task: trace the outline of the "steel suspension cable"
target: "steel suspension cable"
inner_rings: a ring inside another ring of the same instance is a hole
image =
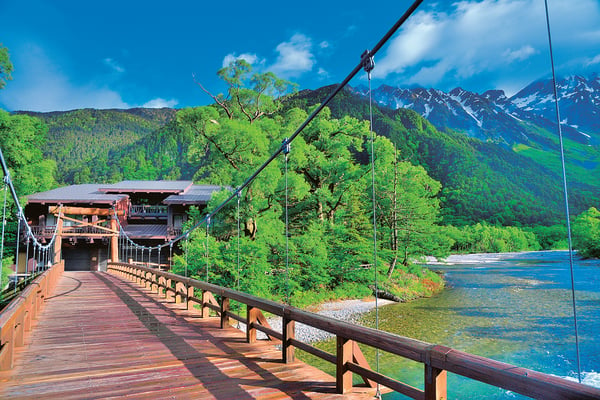
[[[2,235],[0,245],[0,282],[2,277],[3,264],[4,242],[5,233],[6,217],[7,196],[8,182],[7,182],[9,178],[6,175],[4,178],[4,202],[2,218]]]
[[[346,77],[313,111],[288,139],[289,144],[293,141],[308,125],[330,102],[357,74],[363,67],[362,59]],[[368,57],[373,57],[387,42],[421,4],[424,0],[416,0],[414,2],[368,53]],[[238,187],[231,196],[230,196],[214,209],[208,216],[213,216],[234,199],[238,192],[245,188],[272,162],[276,159],[283,150],[280,146],[261,166]],[[206,218],[199,221],[194,225],[174,239],[172,241],[178,241],[201,225],[206,222]]]
[[[208,284],[209,280],[209,265],[210,261],[209,252],[209,229],[211,220],[210,216],[207,216],[206,231],[206,251],[205,255],[206,259],[206,280],[205,280]]]
[[[553,48],[552,43],[548,4],[547,0],[544,0],[549,52],[551,65],[553,85],[553,89],[557,127],[559,139],[563,183],[564,205],[565,209],[569,252],[569,259],[571,286],[572,306],[574,321],[575,340],[578,378],[580,384],[582,380],[581,375],[581,367],[579,343],[578,325],[575,286],[573,252],[569,204],[566,170],[563,137],[561,128],[561,124],[559,104],[554,62]]]
[[[21,220],[17,214],[17,222],[18,220],[17,227],[16,244],[15,265],[15,271],[16,275],[18,273],[19,259],[19,252],[20,236],[21,224]],[[17,286],[15,281],[15,293],[16,291],[16,286]]]
[[[26,241],[26,250],[25,271],[28,276],[29,274],[29,257],[30,239],[28,235],[27,234]],[[32,273],[34,272],[32,271],[31,271]]]
[[[285,275],[286,304],[290,305],[289,268],[289,205],[288,170],[289,152],[290,154],[291,146],[289,141],[287,137],[283,142],[282,147],[282,151],[284,155],[284,160],[285,190],[285,241],[286,245],[285,252]]]
[[[376,176],[375,171],[375,135],[373,129],[372,91],[371,84],[371,72],[374,68],[375,64],[373,58],[367,49],[362,56],[363,69],[367,72],[369,99],[369,123],[371,158],[370,156],[371,178],[372,219],[373,231],[373,257],[374,279],[375,314],[376,315],[375,324],[375,329],[379,329],[379,314],[378,299],[379,295],[378,274],[378,265],[377,258],[378,254],[377,247],[377,225],[375,180]],[[376,370],[379,374],[379,362],[380,354],[378,348],[376,351]],[[380,383],[377,383],[376,398],[381,399]]]
[[[239,293],[240,289],[240,274],[241,276],[240,258],[241,248],[240,243],[241,231],[240,204],[241,192],[237,192],[237,270],[236,289]],[[237,302],[238,308],[237,306],[238,315],[240,315],[241,307],[241,302]],[[237,327],[240,328],[240,322],[238,319]]]

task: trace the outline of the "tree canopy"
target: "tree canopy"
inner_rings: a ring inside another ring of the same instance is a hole
[[[208,231],[195,230],[190,238],[187,270],[203,280],[208,273],[209,281],[235,288],[239,272],[242,288],[255,294],[299,300],[306,292],[324,290],[334,292],[341,287],[367,294],[374,275],[373,267],[371,185],[367,146],[370,134],[368,122],[347,116],[335,119],[326,107],[291,144],[291,153],[274,160],[243,192],[240,199],[241,239],[240,273],[237,269],[237,205],[229,204],[211,221]],[[184,135],[192,138],[188,150],[189,161],[197,167],[195,181],[238,187],[270,157],[307,117],[309,110],[291,108],[277,112],[256,112],[279,102],[266,94],[281,93],[278,79],[242,80],[252,72],[246,63],[239,62],[218,73],[230,86],[229,97],[215,97],[216,105],[179,110],[176,121]],[[389,240],[391,228],[380,229],[385,240],[379,241],[382,280],[395,278],[408,272],[401,268],[395,272],[389,268],[401,248],[403,269],[411,259],[430,251],[441,253],[445,252],[443,241],[434,244],[436,238],[423,239],[438,229],[435,224],[439,213],[439,184],[429,177],[423,168],[397,161],[392,143],[379,135],[376,141],[378,184],[385,187],[377,200],[378,226],[391,225],[386,216],[394,213],[398,220],[392,223],[399,235],[394,241]],[[222,202],[228,192],[211,199],[209,210]],[[286,187],[289,236],[287,245],[285,235]],[[186,267],[182,256],[178,262],[180,272]],[[251,88],[243,87],[243,82],[250,82]],[[395,173],[398,179],[394,182],[389,179]],[[254,107],[259,97],[262,105]],[[393,203],[388,199],[395,192]],[[290,251],[286,260],[286,245]]]

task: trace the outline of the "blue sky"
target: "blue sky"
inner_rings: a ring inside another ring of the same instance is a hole
[[[241,57],[251,62],[256,71],[270,71],[299,84],[299,89],[312,89],[340,82],[355,66],[364,50],[373,46],[404,12],[413,1],[317,1],[287,2],[264,0],[260,2],[222,1],[143,1],[0,0],[0,43],[8,48],[15,68],[12,79],[0,93],[0,108],[10,110],[53,111],[79,108],[182,107],[208,104],[212,100],[193,83],[192,75],[214,94],[225,90],[215,72],[230,60]],[[415,14],[376,56],[373,85],[420,86],[449,90],[458,87],[477,92],[501,88],[511,95],[532,81],[550,74],[550,70],[543,0],[424,1]],[[548,0],[557,72],[561,75],[600,72],[600,0]],[[364,73],[350,83],[359,85],[366,83]]]

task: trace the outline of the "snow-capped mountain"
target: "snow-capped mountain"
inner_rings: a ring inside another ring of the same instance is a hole
[[[551,132],[556,132],[556,116],[552,81],[548,79],[534,82],[509,99],[502,90],[492,90],[479,94],[456,88],[449,92],[422,88],[404,89],[383,85],[373,91],[373,98],[376,103],[395,109],[403,107],[413,109],[426,118],[440,130],[449,129],[460,131],[477,138],[511,145],[517,143],[534,143],[545,146],[552,142],[537,127],[541,127]],[[565,136],[581,143],[600,144],[600,77],[596,73],[588,79],[578,76],[558,80],[558,94],[561,111],[562,131]],[[354,90],[364,96],[368,93],[364,87],[359,87]]]

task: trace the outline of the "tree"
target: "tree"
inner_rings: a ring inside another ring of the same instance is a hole
[[[0,89],[4,88],[7,80],[11,80],[12,78],[13,66],[10,60],[9,53],[7,48],[2,46],[0,42]]]
[[[196,81],[197,85],[212,98],[229,119],[239,118],[246,119],[251,124],[262,116],[271,116],[281,108],[281,99],[283,95],[295,90],[295,85],[288,81],[278,78],[272,72],[262,73],[252,73],[252,65],[243,59],[237,59],[218,71],[218,75],[228,86],[227,95],[220,94],[214,95]]]
[[[429,177],[423,167],[413,165],[405,161],[399,161],[397,151],[392,143],[386,138],[378,137],[374,144],[376,157],[375,164],[376,179],[375,184],[377,221],[380,226],[380,236],[386,239],[387,247],[391,252],[391,259],[389,263],[388,276],[391,277],[400,256],[402,265],[408,265],[411,257],[438,253],[441,247],[449,247],[447,240],[440,240],[438,233],[439,228],[436,224],[439,218],[439,200],[437,196],[441,189],[441,184]]]
[[[594,207],[592,207],[575,218],[573,225],[573,245],[584,258],[600,258],[600,211]]]

